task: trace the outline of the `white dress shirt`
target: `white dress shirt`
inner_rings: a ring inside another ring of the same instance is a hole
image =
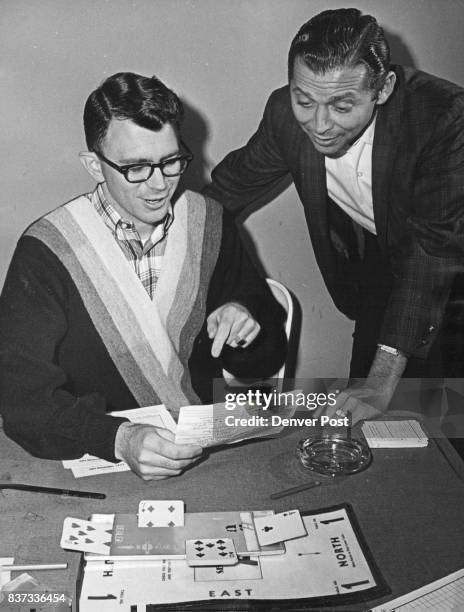
[[[372,149],[376,122],[375,117],[371,124],[362,135],[347,151],[344,155],[336,159],[325,157],[326,176],[328,193],[331,199],[345,211],[354,221],[373,234],[377,234],[374,219],[372,195]]]

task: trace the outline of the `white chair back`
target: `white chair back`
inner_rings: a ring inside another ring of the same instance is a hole
[[[293,301],[290,293],[284,285],[278,281],[268,278],[266,280],[274,297],[284,309],[286,313],[285,332],[288,340],[290,339],[293,317]],[[276,391],[281,392],[286,372],[286,362],[284,362],[278,372],[270,378],[277,380]],[[241,383],[235,379],[235,377],[227,371],[223,369],[223,377],[229,385],[233,385],[240,386],[241,384],[246,385],[246,383]]]

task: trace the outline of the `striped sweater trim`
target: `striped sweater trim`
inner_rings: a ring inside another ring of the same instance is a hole
[[[217,223],[219,211],[217,205],[206,205],[203,197],[186,191],[175,204],[175,222],[170,229],[162,270],[155,298],[152,302],[138,278],[87,197],[82,196],[56,209],[32,225],[25,233],[40,240],[50,248],[68,270],[79,292],[95,326],[117,368],[140,406],[162,402],[176,416],[180,406],[200,402],[193,391],[187,366],[195,338],[198,334],[204,321],[208,284],[219,253],[222,222]]]

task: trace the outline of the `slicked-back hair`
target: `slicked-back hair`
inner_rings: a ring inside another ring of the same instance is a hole
[[[107,132],[110,121],[114,118],[120,120],[129,119],[139,126],[154,131],[159,131],[167,123],[172,125],[178,132],[183,113],[183,106],[176,94],[165,85],[157,77],[146,77],[130,72],[120,72],[109,77],[96,89],[91,93],[86,102],[84,110],[84,127],[87,146],[89,151],[100,152],[101,143]]]
[[[367,70],[366,88],[371,90],[376,94],[382,89],[390,66],[390,53],[389,46],[382,29],[372,15],[363,15],[358,9],[350,8],[348,9],[326,10],[315,16],[302,26],[291,43],[288,59],[288,69],[289,81],[293,75],[294,65],[297,58],[301,59],[311,71],[317,74],[324,74],[328,71],[348,67],[353,68],[359,65],[364,65]]]

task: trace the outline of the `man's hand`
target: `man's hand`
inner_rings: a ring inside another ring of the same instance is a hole
[[[340,393],[337,397],[335,405],[329,407],[325,410],[319,411],[314,415],[318,417],[322,412],[330,417],[342,417],[350,414],[353,425],[361,420],[377,418],[387,411],[395,390],[407,363],[407,357],[401,354],[397,356],[378,349],[376,354],[367,379],[350,386]]]
[[[238,303],[233,302],[229,302],[218,308],[209,315],[207,319],[207,331],[210,339],[213,339],[211,355],[217,358],[220,354],[224,345],[227,344],[234,348],[238,346],[242,348],[250,344],[257,336],[261,328],[260,326],[245,307]]]
[[[379,418],[387,409],[389,401],[389,397],[376,389],[370,388],[364,384],[358,387],[354,386],[346,389],[338,394],[335,405],[330,406],[314,415],[317,416],[322,413],[330,417],[339,418],[349,415],[351,419],[351,424],[355,424],[361,420]]]
[[[148,425],[125,422],[118,429],[115,441],[115,456],[119,459],[124,460],[134,472],[144,480],[159,480],[178,475],[187,467],[201,456],[203,449],[195,445],[174,445],[174,434],[168,430]]]

